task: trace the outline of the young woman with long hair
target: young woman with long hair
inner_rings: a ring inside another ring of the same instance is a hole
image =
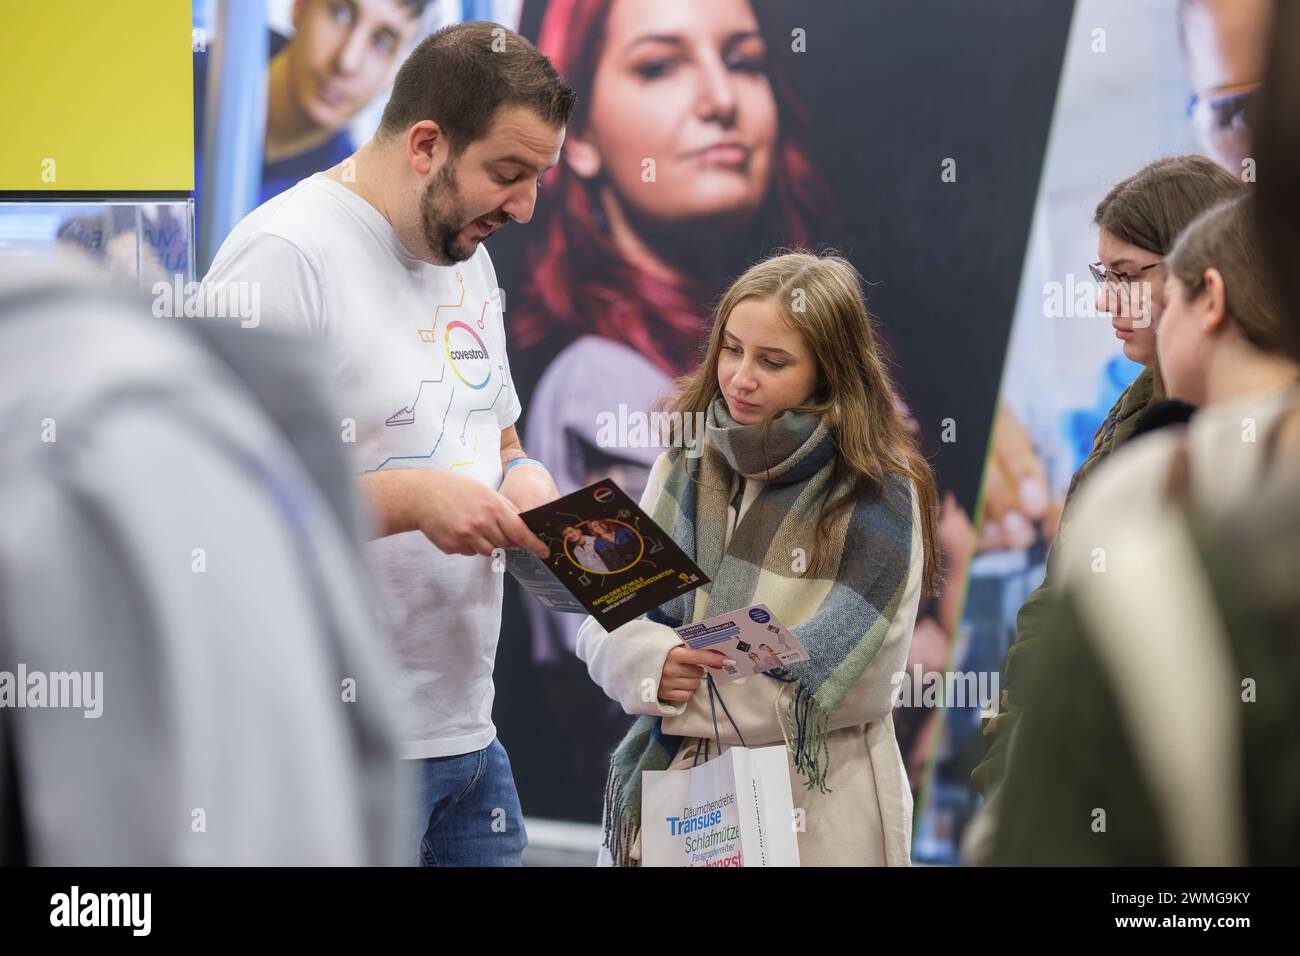
[[[608,634],[590,617],[579,630],[578,651],[596,682],[630,714],[640,715],[612,758],[605,808],[606,846],[612,863],[626,866],[640,860],[641,771],[683,768],[708,757],[710,745],[787,745],[795,806],[805,812],[798,848],[803,865],[909,864],[912,799],[894,731],[891,709],[923,592],[937,587],[937,496],[933,476],[904,420],[854,268],[842,258],[794,253],[763,260],[738,278],[719,302],[703,363],[680,379],[668,407],[673,423],[700,414],[706,423],[702,455],[677,443],[655,461],[641,504],[707,574],[712,582]],[[763,603],[809,651],[810,660],[744,679],[717,691],[705,673],[724,664],[721,653],[686,648],[673,628]],[[713,721],[710,693],[719,695],[730,720]]]

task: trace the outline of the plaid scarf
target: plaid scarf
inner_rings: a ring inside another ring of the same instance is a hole
[[[704,453],[693,460],[676,447],[667,453],[671,466],[650,515],[710,577],[711,583],[671,600],[646,616],[673,628],[759,603],[766,604],[806,648],[811,658],[768,675],[794,689],[784,717],[793,763],[808,785],[825,792],[829,768],[828,725],[831,716],[882,646],[907,584],[913,534],[911,484],[905,476],[890,476],[883,488],[864,495],[833,522],[820,566],[835,571],[820,580],[795,562],[797,553],[811,554],[816,525],[824,508],[844,491],[833,475],[838,455],[833,436],[819,415],[787,411],[765,425],[738,425],[719,396],[707,411]],[[663,732],[663,718],[640,716],[613,754],[605,793],[604,842],[616,865],[629,865],[628,853],[640,829],[642,771],[667,770],[682,740]],[[726,542],[728,510],[738,475],[766,483]],[[806,586],[790,587],[791,579],[806,581]]]

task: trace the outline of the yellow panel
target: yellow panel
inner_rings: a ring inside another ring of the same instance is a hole
[[[23,0],[5,3],[0,25],[0,190],[141,190],[180,191],[194,189],[191,6],[189,0]]]

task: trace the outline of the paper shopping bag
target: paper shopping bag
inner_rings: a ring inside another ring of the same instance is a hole
[[[732,747],[716,758],[689,769],[642,772],[641,862],[643,866],[727,867],[738,866],[767,867],[800,865],[793,819],[793,802],[785,746],[758,748]]]

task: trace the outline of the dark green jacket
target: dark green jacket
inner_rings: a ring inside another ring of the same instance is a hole
[[[1160,805],[1132,745],[1136,729],[1128,726],[1113,683],[1073,592],[1065,587],[1048,616],[1052,639],[1042,644],[1015,749],[1000,789],[995,842],[989,862],[1004,865],[1166,865],[1179,862],[1169,811]],[[1194,514],[1171,517],[1185,528],[1184,540],[1207,588],[1218,636],[1230,660],[1226,691],[1240,698],[1235,749],[1239,754],[1231,785],[1240,795],[1240,860],[1247,865],[1300,865],[1300,676],[1300,470],[1213,522]],[[1114,576],[1106,582],[1111,588],[1139,588],[1153,602],[1185,600],[1185,591],[1160,591],[1161,580]],[[1144,676],[1156,680],[1180,681],[1181,668],[1169,667]],[[1098,807],[1106,811],[1104,833],[1094,823]]]
[[[1000,712],[984,724],[982,740],[982,759],[972,773],[972,781],[979,792],[987,797],[1004,773],[1007,745],[1024,704],[1024,692],[1031,663],[1047,626],[1047,618],[1053,595],[1052,551],[1049,556],[1043,584],[1030,595],[1017,615],[1017,637],[1008,652],[1001,676]],[[1141,415],[1152,403],[1154,388],[1152,370],[1146,369],[1124,391],[1109,412],[1095,435],[1091,452],[1072,477],[1067,493],[1058,536],[1066,532],[1070,500],[1080,483],[1115,449],[1131,437]]]

